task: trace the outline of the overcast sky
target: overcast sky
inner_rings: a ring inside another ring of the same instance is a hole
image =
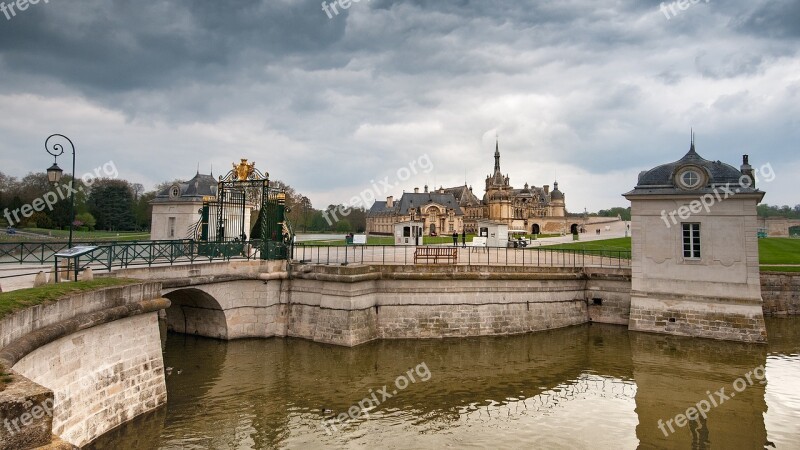
[[[397,183],[397,172],[427,154],[434,166],[378,196],[401,193],[423,184],[453,186],[469,182],[482,197],[485,177],[492,171],[495,135],[499,135],[502,167],[514,186],[552,184],[556,176],[571,212],[628,205],[620,195],[635,186],[638,172],[680,158],[689,148],[690,127],[695,129],[697,150],[703,157],[739,165],[745,152],[755,167],[770,163],[777,177],[770,183],[761,183],[768,204],[800,204],[797,186],[800,160],[800,0],[703,0],[684,9],[660,10],[659,1],[363,0],[329,18],[318,0],[207,1],[42,0],[8,19],[0,11],[0,171],[16,177],[47,168],[53,161],[44,150],[45,137],[55,132],[69,135],[77,146],[78,175],[113,160],[122,178],[151,187],[163,180],[192,177],[197,169],[219,175],[244,157],[309,197],[317,208],[344,202],[386,177]]]

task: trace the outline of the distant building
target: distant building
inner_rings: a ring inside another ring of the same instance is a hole
[[[756,207],[766,193],[755,188],[754,173],[745,154],[740,170],[719,161],[709,161],[697,154],[693,141],[689,152],[680,160],[653,168],[640,174],[635,189],[623,195],[631,201],[632,227],[632,288],[629,326],[630,330],[765,343],[766,337],[762,306],[757,235],[758,228]]]
[[[492,175],[487,176],[483,199],[479,199],[474,193],[471,186],[465,185],[447,188],[442,187],[429,193],[427,185],[421,194],[416,187],[413,194],[405,192],[399,202],[394,202],[391,196],[385,201],[376,202],[367,214],[367,232],[377,234],[392,234],[394,223],[412,220],[408,207],[415,204],[413,211],[419,220],[422,206],[433,202],[438,205],[435,209],[427,207],[420,218],[425,221],[424,234],[460,232],[465,229],[469,233],[478,233],[478,220],[488,220],[507,224],[510,230],[523,230],[536,234],[569,232],[571,227],[578,227],[577,223],[567,223],[564,194],[560,191],[555,181],[552,192],[547,184],[541,187],[529,186],[527,182],[522,189],[514,189],[510,184],[509,177],[503,175],[500,169],[499,143],[496,143],[494,170]],[[574,222],[583,223],[580,219],[572,218]],[[452,220],[449,215],[448,208],[452,210]]]
[[[188,182],[174,184],[159,192],[152,201],[151,240],[158,240],[198,239],[199,230],[198,226],[204,202],[216,202],[218,181],[212,176],[198,173]],[[228,215],[239,215],[244,214],[243,223],[249,225],[253,205],[247,205],[243,211],[234,205],[227,207]],[[216,228],[216,223],[211,223],[209,227]]]
[[[374,203],[367,215],[367,233],[390,235],[394,233],[394,224],[404,222],[423,221],[423,235],[442,234],[451,234],[455,231],[460,233],[464,226],[464,213],[453,195],[448,193],[428,192],[427,185],[424,192],[420,193],[418,188],[412,193],[404,193],[396,202],[392,196],[388,197],[386,201],[378,201]]]
[[[199,220],[204,199],[213,201],[216,197],[217,182],[212,175],[205,175],[198,172],[192,179],[184,183],[176,183],[159,192],[151,202],[152,207],[151,240],[171,240],[184,239],[195,236],[193,228]]]

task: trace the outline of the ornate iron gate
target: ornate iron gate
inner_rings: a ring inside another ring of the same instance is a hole
[[[288,259],[290,245],[293,241],[293,232],[286,219],[285,190],[270,187],[268,176],[254,167],[256,163],[249,163],[243,158],[239,164],[233,164],[233,169],[225,176],[219,178],[216,198],[205,198],[201,212],[201,218],[196,227],[196,239],[200,242],[199,253],[208,256],[253,256],[257,251],[261,259]],[[252,229],[248,220],[248,209],[257,209],[258,219]]]

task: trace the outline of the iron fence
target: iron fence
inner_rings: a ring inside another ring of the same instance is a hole
[[[595,267],[630,268],[631,254],[630,250],[609,250],[563,249],[543,247],[532,248],[427,246],[437,248],[455,248],[457,252],[456,259],[449,264],[479,266],[506,266]],[[296,243],[293,250],[293,259],[304,263],[326,265],[375,264],[414,265],[415,261],[414,255],[418,247],[412,246],[377,245],[357,245],[337,246]]]
[[[193,240],[175,240],[167,241],[95,242],[91,241],[75,242],[73,246],[92,246],[97,248],[80,257],[81,267],[92,266],[110,270],[116,267],[121,268],[140,265],[171,264],[178,262],[188,262],[239,259],[254,259],[260,257],[261,241],[250,241],[200,242]],[[67,250],[67,242],[25,242],[11,243],[0,243],[0,264],[54,264],[57,253]]]

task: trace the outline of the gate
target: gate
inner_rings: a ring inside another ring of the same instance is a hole
[[[286,219],[286,195],[284,190],[270,187],[268,175],[255,168],[255,163],[248,163],[246,159],[241,159],[226,176],[219,178],[216,198],[205,198],[200,212],[201,218],[196,227],[195,237],[199,242],[199,253],[206,256],[253,256],[257,251],[262,259],[286,259],[290,253],[289,247],[293,241],[293,232]],[[254,227],[250,226],[250,212],[257,212],[258,216]]]

